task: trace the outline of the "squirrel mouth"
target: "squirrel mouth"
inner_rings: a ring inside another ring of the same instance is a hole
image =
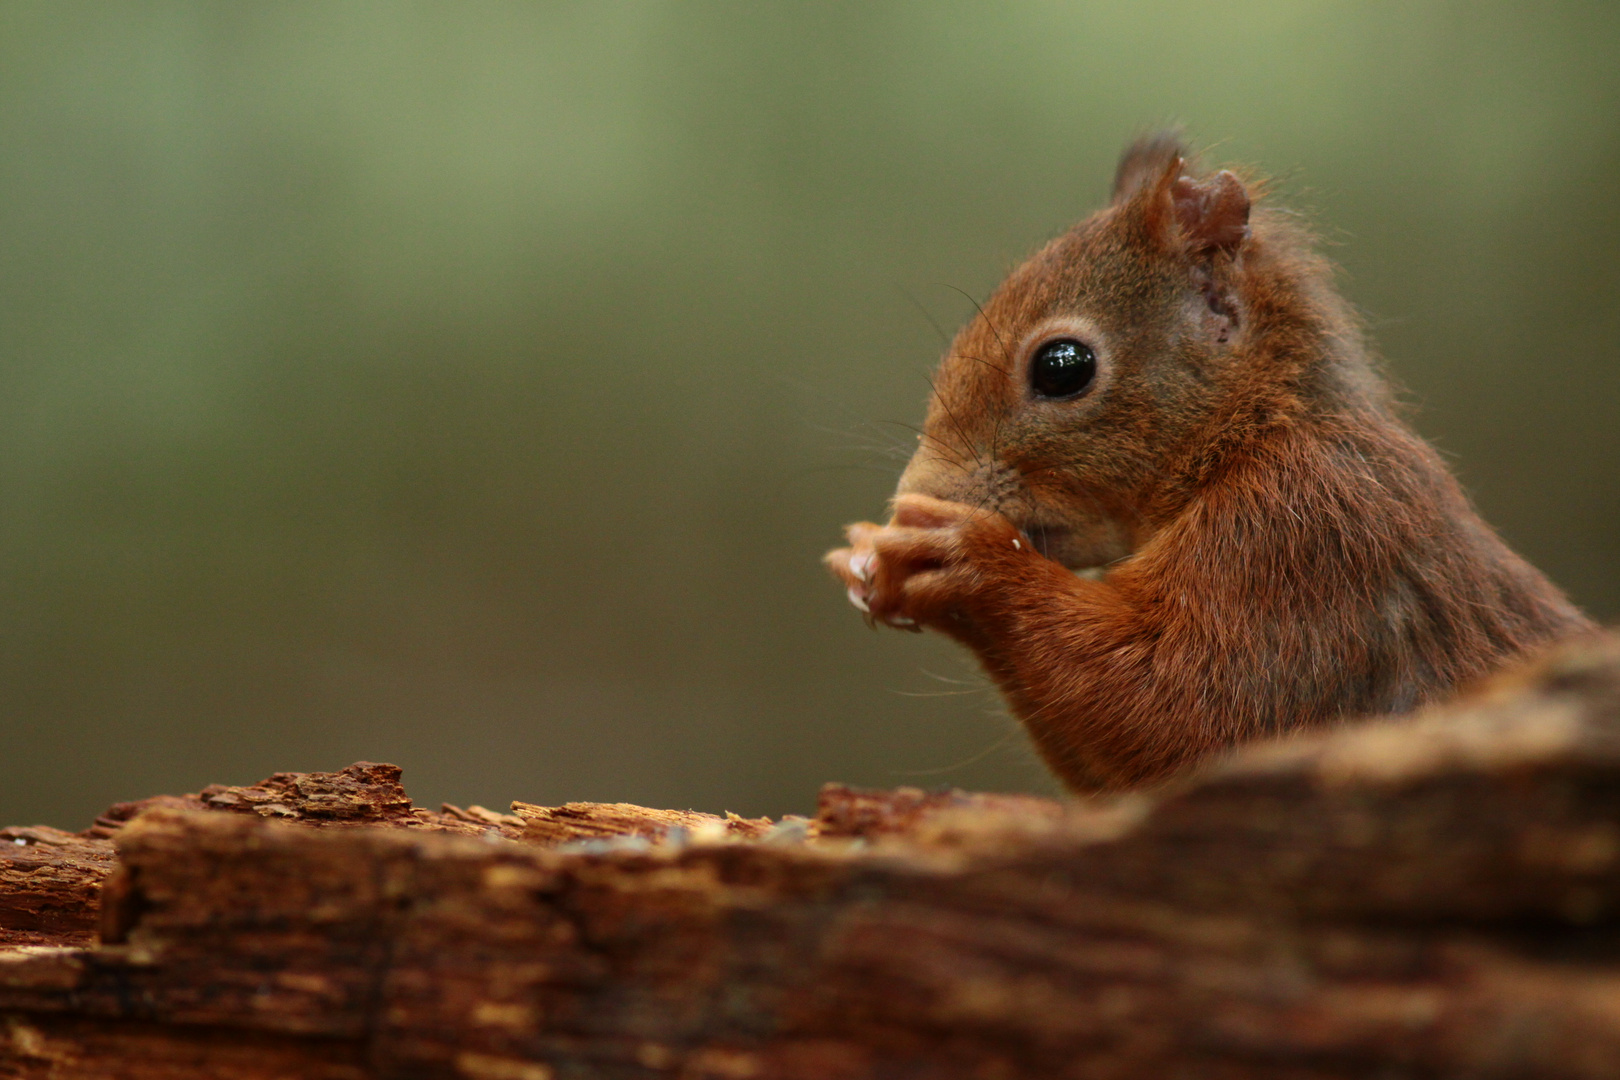
[[[1045,525],[1032,524],[1023,526],[1022,531],[1034,549],[1042,556],[1069,565],[1057,554],[1062,546],[1061,541],[1069,535],[1069,530]]]
[[[1044,557],[1056,562],[1080,576],[1095,580],[1101,578],[1110,564],[1119,558],[1099,557],[1100,553],[1086,549],[1089,545],[1082,545],[1073,529],[1062,526],[1037,523],[1028,523],[1021,526],[1021,531],[1036,551]]]

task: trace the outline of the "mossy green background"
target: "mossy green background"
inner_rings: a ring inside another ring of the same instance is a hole
[[[1620,4],[1483,2],[755,3],[133,3],[0,2],[0,821],[81,826],[110,801],[369,759],[400,763],[418,803],[610,800],[752,813],[808,810],[821,781],[1052,790],[965,657],[933,638],[867,631],[817,564],[845,521],[880,514],[942,345],[930,319],[950,330],[1014,261],[1103,201],[1119,147],[1145,127],[1181,120],[1216,162],[1243,162],[1278,177],[1277,197],[1316,221],[1427,434],[1450,456],[1488,518],[1598,617],[1620,616]]]

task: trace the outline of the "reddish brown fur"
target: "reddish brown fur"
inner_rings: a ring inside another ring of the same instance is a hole
[[[1162,136],[1137,143],[1121,162],[1115,201],[1018,267],[955,341],[940,368],[920,447],[902,477],[890,525],[857,524],[827,562],[880,622],[941,630],[973,648],[1056,773],[1074,790],[1113,789],[1157,781],[1210,753],[1247,739],[1363,715],[1410,711],[1549,639],[1592,626],[1542,575],[1507,548],[1477,515],[1434,451],[1399,420],[1326,264],[1283,214],[1261,208],[1249,219],[1249,189],[1230,173],[1197,177],[1175,140]],[[1099,377],[1078,400],[1042,400],[1027,387],[1028,355],[1053,336],[1079,337],[1099,353]],[[1070,568],[1105,566],[1088,579]]]

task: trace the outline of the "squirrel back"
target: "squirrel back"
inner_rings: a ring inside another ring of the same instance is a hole
[[[1059,237],[1014,271],[953,343],[939,370],[919,447],[900,480],[891,524],[850,526],[851,546],[827,557],[856,604],[890,625],[941,630],[975,649],[1052,768],[1074,790],[1124,787],[1159,780],[1212,752],[1246,740],[1359,716],[1410,711],[1550,640],[1593,626],[1546,578],[1508,548],[1480,518],[1436,453],[1403,422],[1367,351],[1356,316],[1333,288],[1331,268],[1286,213],[1251,206],[1251,186],[1229,171],[1200,176],[1177,139],[1160,135],[1137,142],[1120,162],[1112,204]]]

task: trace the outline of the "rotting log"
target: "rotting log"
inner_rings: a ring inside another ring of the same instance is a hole
[[[1580,642],[1444,711],[1255,747],[1162,793],[1066,804],[1009,796],[825,789],[817,818],[774,823],[599,804],[429,811],[412,808],[392,767],[360,764],[336,774],[282,774],[258,785],[116,807],[86,835],[8,829],[0,865],[0,959],[0,1078],[462,1077],[483,1080],[586,1078],[1156,1077],[1318,1079],[1359,1077],[1611,1078],[1620,1075],[1620,643]],[[101,941],[87,940],[102,881]]]

